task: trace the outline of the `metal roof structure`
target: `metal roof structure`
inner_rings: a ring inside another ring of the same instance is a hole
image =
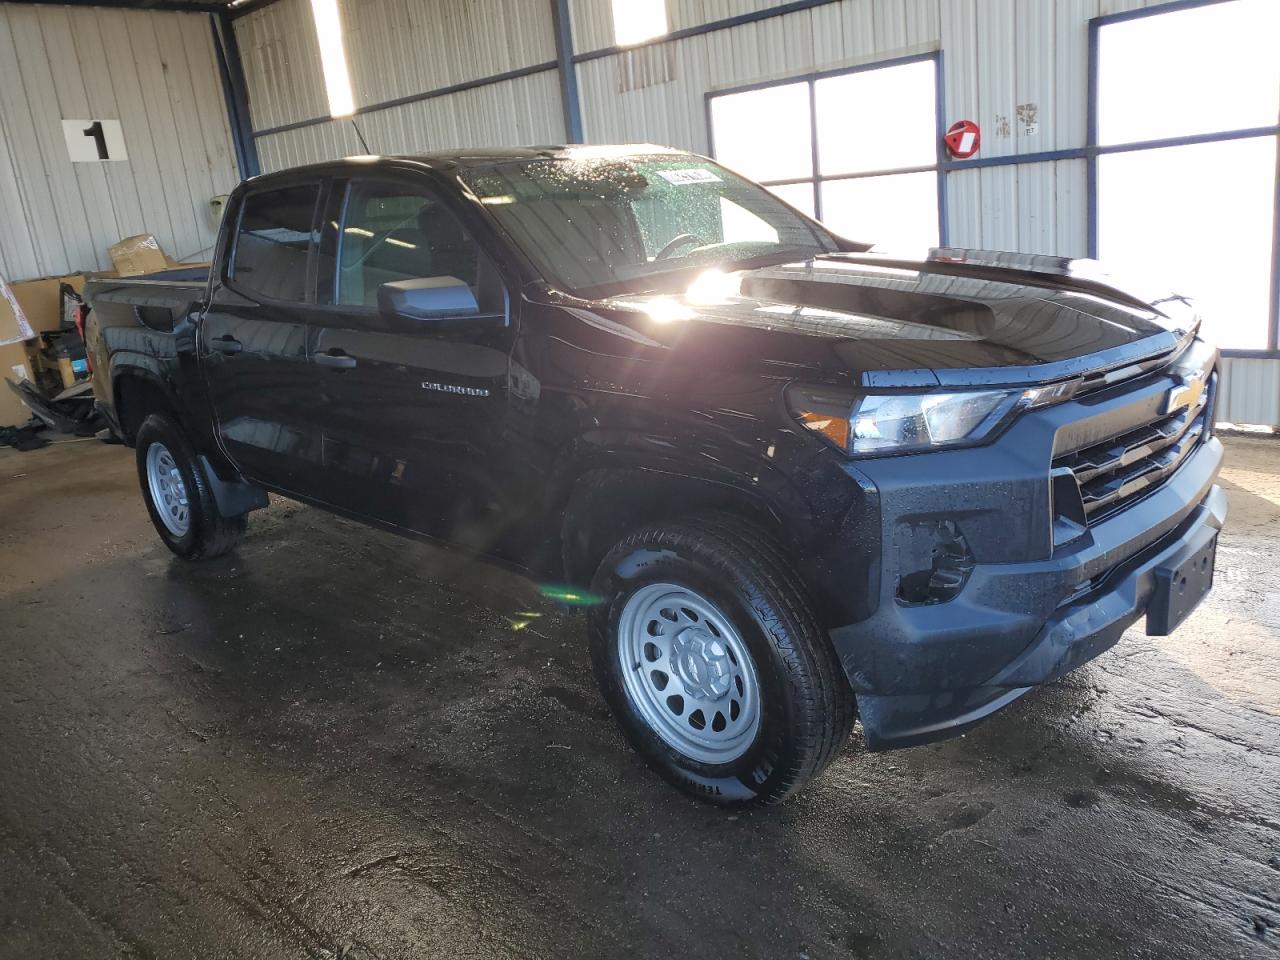
[[[8,3],[34,5],[80,7],[98,7],[155,11],[222,14],[227,13],[234,17],[246,14],[270,5],[277,0],[4,0]]]

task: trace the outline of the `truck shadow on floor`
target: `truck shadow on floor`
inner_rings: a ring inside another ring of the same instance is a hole
[[[649,772],[619,736],[590,678],[580,618],[543,600],[533,584],[497,569],[288,505],[256,518],[240,554],[202,565],[174,561],[157,545],[87,567],[75,580],[42,585],[40,593],[73,598],[57,636],[34,638],[29,617],[14,623],[27,671],[39,671],[32,707],[13,701],[14,730],[40,738],[43,759],[28,775],[76,786],[57,801],[74,827],[46,844],[77,869],[90,908],[109,886],[110,866],[90,853],[148,810],[129,857],[192,900],[210,890],[251,928],[277,930],[316,952],[362,943],[373,956],[413,956],[466,938],[478,955],[860,957],[1045,955],[1092,958],[1144,950],[1163,957],[1229,956],[1250,941],[1253,915],[1271,923],[1274,896],[1254,880],[1277,833],[1266,821],[1274,790],[1256,788],[1257,776],[1277,773],[1274,758],[1190,729],[1175,712],[1178,696],[1212,703],[1216,692],[1153,646],[1133,676],[1103,661],[1020,702],[963,739],[891,754],[865,755],[854,741],[823,778],[781,809],[729,813],[685,799]],[[143,925],[162,905],[145,890],[120,922]],[[86,750],[117,759],[86,771],[78,757]],[[1109,656],[1129,656],[1130,637]],[[73,748],[57,732],[78,730]]]
[[[1136,897],[1129,877],[1133,826],[1115,843],[1116,814],[1132,815],[1161,842],[1267,824],[1235,802],[1271,803],[1274,791],[1253,786],[1277,768],[1274,755],[1262,756],[1221,795],[1223,741],[1210,733],[1171,760],[1169,744],[1185,739],[1185,725],[1148,704],[1114,701],[1143,689],[1097,665],[1032,695],[961,740],[894,754],[864,755],[854,743],[821,781],[783,809],[727,816],[674,795],[628,751],[592,685],[579,620],[541,600],[533,584],[427,547],[315,520],[309,512],[292,519],[290,534],[274,528],[267,547],[247,543],[242,557],[203,567],[164,562],[171,615],[192,624],[166,647],[178,668],[188,659],[217,663],[224,683],[211,685],[198,700],[228,735],[282,740],[301,776],[329,784],[333,766],[350,767],[364,784],[358,795],[417,819],[428,808],[433,819],[466,811],[467,829],[497,830],[523,864],[542,845],[572,859],[591,856],[600,883],[657,900],[697,898],[708,884],[720,884],[742,918],[813,911],[813,890],[825,904],[818,927],[832,931],[826,947],[864,950],[896,940],[891,897],[937,896],[929,907],[968,927],[962,915],[990,900],[993,883],[977,874],[994,870],[1001,886],[1063,873],[1073,878],[1096,856],[1124,890],[1130,917],[1169,918],[1161,884]],[[1216,691],[1148,644],[1141,673],[1197,702],[1212,702]],[[925,880],[905,864],[979,859],[983,868]],[[1123,942],[1125,924],[1102,924],[1080,945]],[[1113,653],[1126,656],[1146,640],[1129,637]],[[674,939],[681,910],[661,926]],[[218,686],[234,688],[233,702],[219,702]],[[584,887],[569,897],[594,900]]]

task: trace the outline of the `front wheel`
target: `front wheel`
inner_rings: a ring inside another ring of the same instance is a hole
[[[622,540],[601,563],[592,590],[607,601],[592,612],[590,622],[592,660],[603,694],[633,746],[665,777],[690,794],[721,804],[776,803],[788,797],[824,769],[845,742],[854,720],[854,698],[826,634],[815,618],[802,585],[780,549],[764,530],[728,515],[714,514],[642,529]]]
[[[138,431],[135,446],[137,466],[143,495],[154,526],[167,547],[177,555],[187,559],[203,559],[219,556],[233,549],[243,537],[247,524],[245,515],[224,516],[219,510],[203,468],[181,428],[165,414],[152,414],[146,418]]]

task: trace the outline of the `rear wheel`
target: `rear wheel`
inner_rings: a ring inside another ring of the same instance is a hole
[[[219,511],[203,467],[180,427],[165,414],[151,414],[143,422],[137,433],[135,448],[140,484],[153,524],[166,546],[177,555],[189,559],[217,557],[233,549],[243,537],[247,524],[245,515],[226,517]]]
[[[824,769],[845,742],[854,720],[854,698],[827,636],[815,618],[802,585],[779,548],[763,530],[729,515],[711,515],[643,529],[627,537],[602,561],[592,589],[607,601],[592,611],[590,623],[592,660],[602,691],[630,742],[661,774],[690,794],[722,804],[773,803],[784,800]]]

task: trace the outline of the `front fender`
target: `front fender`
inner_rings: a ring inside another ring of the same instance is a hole
[[[866,588],[878,575],[879,540],[875,489],[852,480],[847,465],[798,434],[781,431],[753,452],[748,444],[714,444],[683,438],[678,449],[650,434],[584,437],[578,456],[566,461],[554,484],[565,491],[560,534],[562,560],[568,583],[587,585],[602,558],[626,533],[643,526],[711,510],[736,514],[769,532],[782,546],[813,593],[823,619],[834,624],[865,613],[865,603],[876,594]]]

